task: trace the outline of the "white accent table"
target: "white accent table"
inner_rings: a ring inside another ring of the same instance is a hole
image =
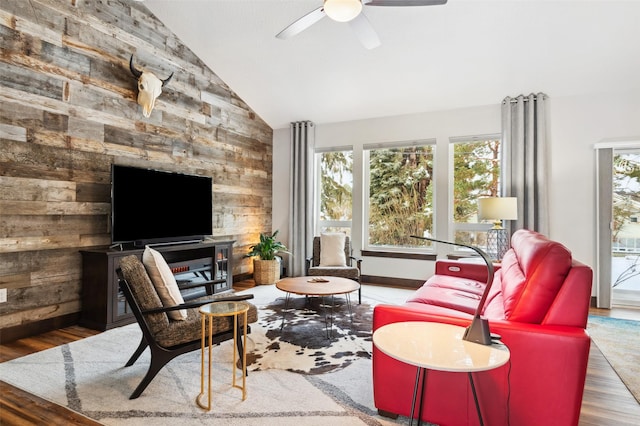
[[[480,425],[484,425],[473,379],[472,373],[494,369],[507,363],[510,358],[510,351],[504,344],[500,343],[485,345],[462,340],[465,331],[463,327],[447,324],[431,322],[399,322],[385,325],[376,330],[373,335],[373,342],[380,351],[397,360],[418,367],[417,370],[410,416],[412,426],[415,413],[415,406],[421,375],[422,377],[422,388],[420,392],[420,405],[418,413],[418,426],[421,422],[422,404],[426,387],[426,369],[442,371],[467,373],[469,378],[479,419]]]

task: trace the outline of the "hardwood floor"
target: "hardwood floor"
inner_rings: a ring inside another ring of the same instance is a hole
[[[65,407],[50,402],[6,383],[0,380],[0,426],[48,425],[65,425],[92,426],[101,424]],[[0,344],[0,362],[8,361],[23,356],[85,338],[101,332],[76,326],[57,330],[5,344]]]
[[[580,426],[634,426],[640,424],[640,405],[621,381],[597,347],[592,345],[590,355],[580,420]],[[98,423],[63,407],[29,394],[0,381],[0,426],[35,425],[64,425],[68,424],[97,426]],[[76,326],[72,326],[5,344],[0,344],[0,362],[6,361],[84,338],[100,332]],[[637,320],[640,320],[640,310],[632,309],[591,309],[590,314]],[[251,287],[251,283],[244,282],[233,285],[239,290]]]

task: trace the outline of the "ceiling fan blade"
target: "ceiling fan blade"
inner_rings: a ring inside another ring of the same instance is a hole
[[[394,7],[413,6],[424,6],[439,5],[446,4],[448,0],[368,0],[370,1],[364,0],[363,4],[367,6],[390,6]]]
[[[326,16],[326,15],[322,6],[318,8],[300,18],[288,26],[275,36],[278,38],[283,39],[287,39],[296,35],[308,28],[317,22],[321,19]]]
[[[373,49],[380,46],[381,42],[376,32],[371,24],[364,14],[360,13],[357,17],[350,21],[349,20],[349,24],[354,31],[355,31],[356,35],[365,48],[369,49]]]

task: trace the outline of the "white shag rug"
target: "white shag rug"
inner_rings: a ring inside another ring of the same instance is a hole
[[[118,328],[81,340],[0,364],[0,377],[10,384],[86,415],[106,425],[137,425],[152,423],[158,425],[191,425],[210,424],[212,420],[221,425],[344,425],[377,425],[408,424],[408,418],[393,420],[379,416],[373,404],[371,369],[371,359],[366,356],[354,356],[348,362],[321,374],[302,374],[290,371],[290,366],[260,366],[257,362],[247,376],[247,399],[242,401],[240,389],[231,388],[231,342],[225,342],[214,350],[212,411],[207,412],[197,406],[195,400],[200,391],[200,350],[176,358],[164,367],[139,398],[130,401],[129,396],[147,371],[149,359],[147,350],[132,367],[123,367],[138,344],[141,334],[137,324]],[[254,304],[265,307],[285,295],[273,286],[260,286],[247,291],[255,295]],[[346,350],[353,352],[371,351],[371,341],[347,337],[355,346]],[[258,349],[265,336],[258,325],[252,333],[248,351]],[[363,290],[363,301],[370,305],[389,300],[388,296],[377,293],[368,298]],[[401,290],[372,290],[372,292],[392,291],[399,301],[408,293]],[[347,334],[334,329],[332,342],[338,342]],[[314,324],[320,327],[317,333],[324,334],[324,324]],[[288,330],[285,323],[285,333],[295,331],[294,325]]]

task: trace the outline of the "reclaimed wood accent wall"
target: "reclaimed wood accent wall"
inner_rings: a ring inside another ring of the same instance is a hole
[[[234,276],[252,272],[250,260],[241,258],[262,231],[271,231],[272,192],[272,129],[141,3],[131,0],[2,0],[0,6],[0,288],[8,288],[8,302],[0,304],[0,339],[5,340],[27,325],[39,323],[62,326],[81,311],[81,249],[110,244],[110,168],[113,163],[209,176],[214,180],[213,237],[220,240],[234,240]],[[137,86],[127,64],[132,53],[138,67],[150,70],[163,79],[175,74],[160,96],[150,117],[145,119],[137,100]],[[185,202],[178,194],[167,194],[167,202]]]

